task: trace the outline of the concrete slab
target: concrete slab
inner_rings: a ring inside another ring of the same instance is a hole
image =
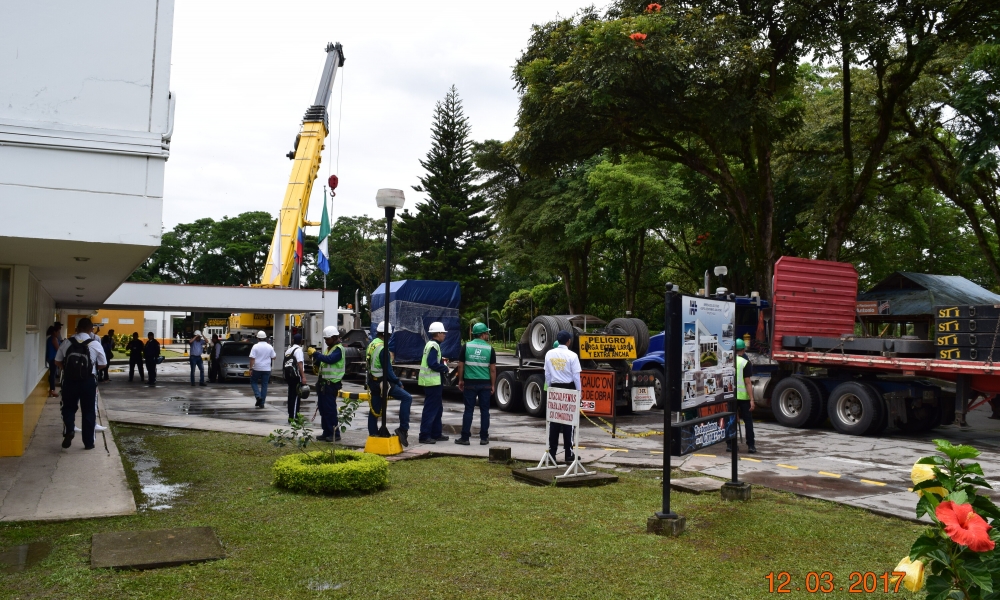
[[[512,469],[512,475],[516,480],[533,485],[544,486],[555,484],[556,487],[595,487],[617,482],[619,480],[618,476],[598,471],[593,474],[560,479],[556,477],[565,474],[567,467],[552,468],[536,471],[530,471],[526,468]]]
[[[131,514],[136,512],[134,497],[128,486],[119,452],[110,429],[97,433],[95,450],[84,450],[79,432],[68,449],[61,448],[62,434],[62,423],[58,398],[49,398],[43,410],[32,439],[23,457],[0,457],[0,521],[59,520],[100,517]],[[103,399],[99,397],[98,408],[98,424],[107,425],[108,421]],[[81,426],[81,418],[78,412],[77,426]]]
[[[670,478],[671,489],[694,494],[700,494],[708,492],[713,493],[717,492],[722,488],[724,481],[708,477],[685,477],[683,478]]]
[[[148,531],[99,533],[92,536],[91,568],[142,569],[151,569],[203,562],[225,558],[225,553],[216,535],[211,527],[191,527]]]

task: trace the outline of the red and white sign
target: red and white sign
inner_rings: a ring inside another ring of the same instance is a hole
[[[563,424],[578,427],[579,423],[580,401],[580,392],[574,389],[554,388],[550,388],[547,393],[546,418],[547,422]]]

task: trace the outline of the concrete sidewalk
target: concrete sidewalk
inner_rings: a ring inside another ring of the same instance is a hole
[[[71,448],[61,449],[62,427],[59,398],[49,398],[24,456],[0,458],[0,521],[63,520],[132,514],[136,512],[134,497],[127,484],[121,459],[110,429],[97,433],[94,450],[84,450],[81,435],[77,432]],[[106,426],[109,420],[102,400],[98,400],[98,423]],[[78,411],[77,426],[81,423]]]

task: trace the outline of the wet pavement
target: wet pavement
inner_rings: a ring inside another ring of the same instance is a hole
[[[740,454],[739,469],[741,480],[812,497],[834,501],[912,520],[916,497],[910,490],[909,472],[916,459],[934,453],[933,438],[974,445],[984,453],[979,459],[988,479],[1000,490],[1000,421],[987,419],[991,412],[987,404],[969,414],[970,427],[946,426],[925,434],[905,435],[891,429],[879,437],[854,437],[839,434],[829,427],[810,430],[787,429],[767,420],[755,423],[757,455]],[[112,382],[101,385],[110,420],[154,425],[264,435],[287,424],[286,386],[279,381],[270,387],[266,408],[256,410],[248,381],[191,387],[188,364],[162,364],[157,388],[127,382],[127,375],[112,373]],[[663,412],[652,411],[617,418],[618,430],[627,436],[611,438],[611,420],[582,420],[579,437],[581,459],[602,468],[661,468],[663,459]],[[507,413],[491,410],[490,444],[510,446],[515,459],[537,461],[544,450],[545,422],[521,413]],[[452,443],[460,435],[463,406],[459,395],[445,393],[443,431],[453,439],[433,445],[416,445],[423,399],[418,388],[410,388],[415,400],[411,409],[410,447],[427,448],[431,453],[486,457],[489,446],[477,446],[479,413],[474,416],[471,447]],[[721,443],[699,452],[673,460],[674,467],[729,479],[732,459]],[[345,445],[363,447],[367,434],[367,409],[362,407],[344,438]],[[388,412],[389,430],[398,427],[398,402],[390,400]],[[300,412],[312,418],[316,407],[314,395],[303,402]],[[346,383],[344,390],[361,391],[359,383]]]

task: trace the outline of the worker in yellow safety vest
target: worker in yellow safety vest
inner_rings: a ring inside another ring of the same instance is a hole
[[[380,321],[376,328],[376,338],[370,343],[366,352],[367,372],[367,383],[371,397],[368,421],[369,434],[376,437],[379,433],[378,420],[384,408],[382,396],[382,384],[385,378],[389,380],[389,397],[400,400],[399,418],[400,426],[394,432],[403,446],[408,446],[408,433],[412,396],[402,388],[402,384],[392,369],[390,353],[385,342],[392,333],[393,329],[390,323],[387,336],[384,329],[386,322]]]
[[[735,343],[736,353],[735,357],[736,369],[736,393],[738,418],[742,419],[746,427],[746,441],[749,453],[756,453],[752,416],[752,412],[755,408],[751,378],[753,374],[753,365],[746,357],[746,345],[743,339],[737,339]],[[727,451],[732,451],[731,442],[727,442]]]
[[[443,435],[442,427],[443,407],[442,399],[443,384],[448,373],[447,361],[443,357],[440,344],[445,340],[447,333],[444,325],[440,322],[435,322],[430,324],[428,331],[430,338],[425,345],[421,362],[418,380],[419,385],[423,388],[425,396],[418,439],[420,443],[433,444],[439,441],[447,441],[450,437]]]
[[[317,409],[321,417],[322,435],[316,438],[318,441],[331,442],[341,440],[341,430],[338,423],[337,402],[337,396],[342,386],[342,381],[346,371],[346,359],[344,347],[340,342],[340,333],[336,326],[328,326],[322,330],[327,351],[325,354],[311,347],[307,350],[314,362],[319,365],[319,380],[317,384]]]

